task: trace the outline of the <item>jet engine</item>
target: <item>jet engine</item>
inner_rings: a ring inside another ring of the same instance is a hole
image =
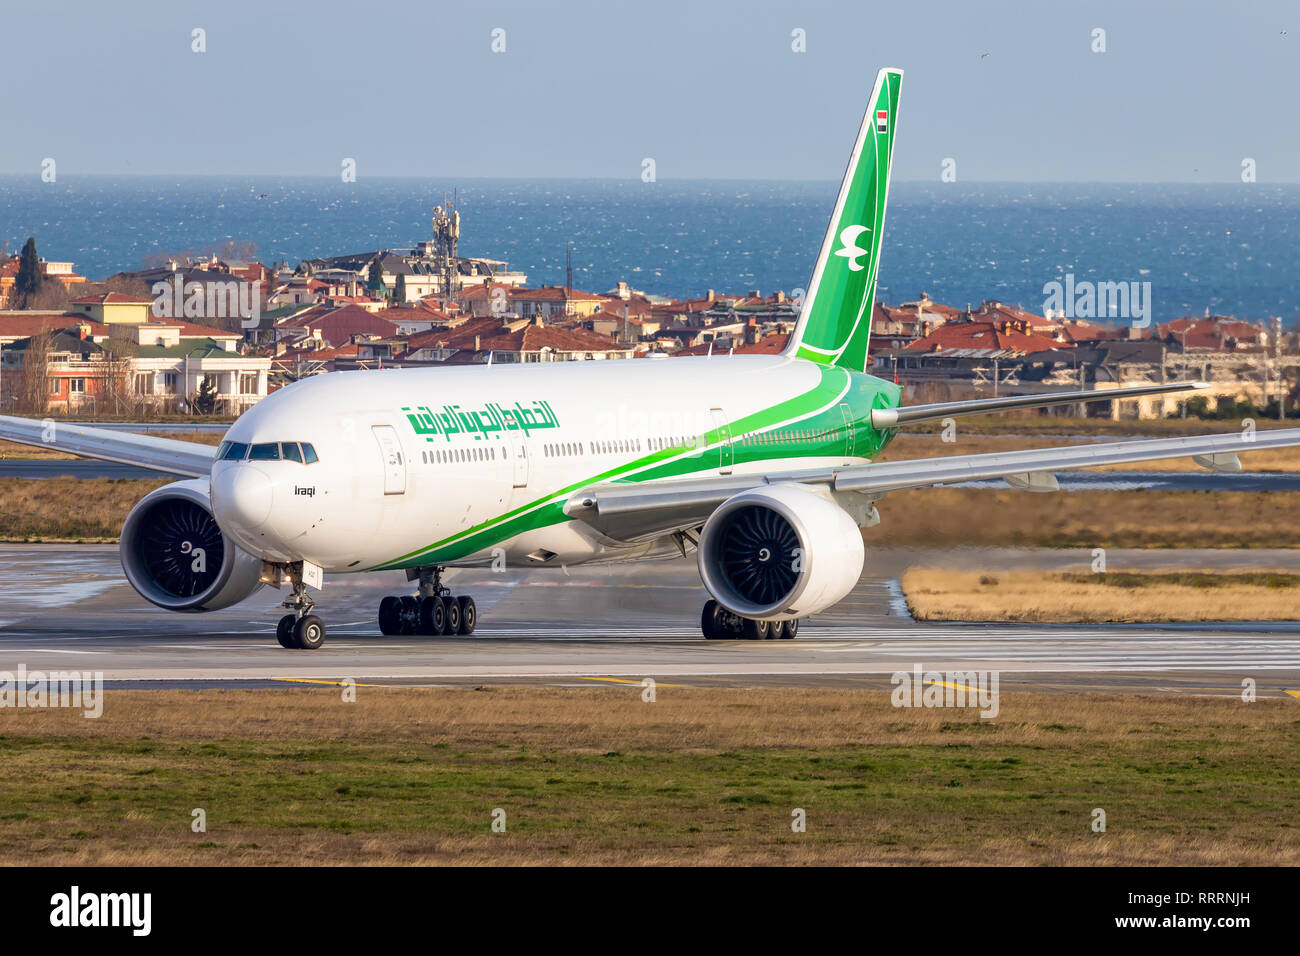
[[[859,526],[833,499],[796,484],[778,484],[747,490],[727,500],[714,511],[701,531],[697,553],[699,569],[705,588],[726,609],[744,618],[773,621],[796,619],[818,612],[842,600],[859,581],[864,561],[864,548]]]
[[[261,561],[224,537],[213,516],[207,479],[190,479],[163,486],[146,495],[130,512],[121,531],[120,552],[122,566],[129,583],[142,596],[159,607],[175,611],[197,612],[221,609],[244,600],[260,587]]]

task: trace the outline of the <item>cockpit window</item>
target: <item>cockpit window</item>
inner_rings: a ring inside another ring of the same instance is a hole
[[[279,443],[273,442],[268,443],[259,443],[253,444],[250,452],[249,459],[259,461],[280,460],[280,448]]]
[[[217,460],[238,460],[271,461],[283,460],[306,464],[315,463],[318,459],[313,446],[308,443],[286,442],[269,442],[252,444],[228,441],[223,441],[217,451]]]

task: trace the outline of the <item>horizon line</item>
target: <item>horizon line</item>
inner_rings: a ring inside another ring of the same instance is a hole
[[[642,183],[638,177],[592,176],[553,176],[545,177],[460,175],[378,174],[365,176],[352,183],[341,183],[337,174],[294,173],[132,172],[79,172],[65,175],[65,181],[108,178],[139,179],[234,180],[263,179],[317,180],[335,182],[343,186],[354,186],[365,180],[402,180],[440,182],[496,182],[563,183],[588,182],[641,184],[651,186],[676,183],[765,183],[838,185],[839,180],[796,177],[786,178],[759,177],[749,178],[699,176],[664,179],[651,183]],[[1246,183],[1234,178],[1217,179],[1122,180],[1088,179],[963,179],[948,183],[934,178],[894,179],[893,185],[931,184],[947,186],[971,184],[988,185],[1127,185],[1131,186],[1196,185],[1300,185],[1300,179],[1259,181]],[[42,183],[39,172],[16,172],[0,170],[0,179],[29,179],[43,185],[58,185],[60,182]]]

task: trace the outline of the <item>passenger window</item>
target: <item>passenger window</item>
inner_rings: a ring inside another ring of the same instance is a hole
[[[258,460],[262,461],[275,460],[279,460],[280,456],[279,444],[274,442],[268,443],[259,443],[252,445],[251,451],[249,456],[250,460]]]
[[[284,459],[300,463],[302,462],[302,458],[300,449],[298,443],[281,443],[281,455]]]
[[[312,444],[308,443],[302,443],[301,448],[303,455],[303,462],[307,464],[315,463],[319,460]]]
[[[247,454],[249,446],[245,443],[231,442],[224,442],[224,450],[220,452],[220,456],[221,460],[243,460]]]

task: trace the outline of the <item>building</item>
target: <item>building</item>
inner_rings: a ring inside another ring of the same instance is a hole
[[[126,380],[121,361],[110,361],[103,347],[86,336],[84,328],[48,330],[48,352],[44,374],[44,408],[34,407],[29,399],[25,357],[35,337],[13,341],[0,352],[0,406],[9,411],[36,413],[68,412],[86,409],[97,411],[103,407],[105,398],[113,391],[114,372],[122,382]]]
[[[243,355],[212,339],[177,339],[174,344],[140,346],[130,363],[131,392],[137,401],[152,407],[172,406],[180,408],[189,404],[207,380],[215,386],[218,413],[239,415],[267,395],[271,358]]]
[[[241,334],[182,322],[100,323],[75,313],[49,314],[27,318],[28,336],[14,339],[9,333],[23,320],[0,313],[0,402],[9,410],[25,404],[24,359],[37,334],[48,333],[50,346],[46,367],[48,386],[48,411],[117,414],[187,405],[206,378],[216,387],[217,411],[226,414],[238,414],[267,395],[270,358],[240,354]]]
[[[495,317],[485,317],[469,321],[454,329],[436,330],[412,337],[402,358],[406,363],[445,362],[460,364],[492,363],[496,364],[624,359],[631,358],[635,352],[634,346],[621,344],[610,338],[584,329],[566,329],[543,324],[540,320],[517,320],[504,325]]]

